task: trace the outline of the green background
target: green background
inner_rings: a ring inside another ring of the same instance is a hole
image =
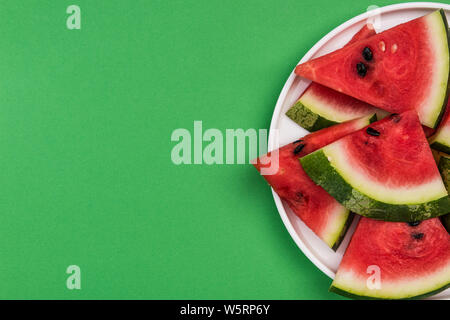
[[[0,244],[0,298],[47,298],[250,299],[340,299],[327,291],[331,281],[300,252],[281,222],[269,188],[250,165],[174,165],[171,161],[171,132],[177,128],[193,129],[193,120],[203,120],[203,128],[268,128],[276,100],[285,81],[295,65],[311,46],[332,29],[375,4],[381,6],[394,3],[390,1],[348,1],[300,0],[256,1],[195,0],[101,1],[86,0],[60,1],[2,1],[0,5]],[[67,290],[65,269],[72,263],[81,267],[81,290]],[[71,3],[81,7],[81,30],[68,30],[66,9]]]

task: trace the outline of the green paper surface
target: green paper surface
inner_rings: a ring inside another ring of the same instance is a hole
[[[327,291],[331,280],[313,265],[296,246],[279,217],[270,189],[251,165],[173,165],[170,153],[175,144],[169,137],[177,127],[193,131],[194,120],[202,121],[204,129],[250,128],[268,129],[279,92],[297,62],[320,38],[345,21],[365,11],[369,5],[387,6],[392,1],[326,1],[322,0],[242,1],[194,0],[148,1],[68,1],[31,0],[27,1],[3,1],[0,6],[0,295],[3,299],[344,299]],[[81,8],[81,30],[68,30],[66,8],[74,3]],[[81,290],[68,290],[66,267],[77,264],[81,270]]]

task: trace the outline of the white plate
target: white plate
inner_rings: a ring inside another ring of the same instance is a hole
[[[375,28],[377,32],[383,31],[401,23],[408,21],[431,12],[437,9],[443,8],[448,19],[450,22],[450,4],[414,2],[387,6],[367,12],[349,20],[333,30],[313,46],[299,62],[300,63],[333,51],[345,45],[357,31],[361,29],[368,19],[375,24]],[[333,251],[318,238],[290,209],[286,204],[282,202],[276,193],[272,190],[275,202],[282,220],[294,241],[301,250],[320,270],[333,279],[358,219],[355,220],[337,252]],[[293,71],[284,86],[277,101],[271,122],[269,140],[269,149],[274,150],[276,137],[275,131],[279,136],[279,145],[284,145],[308,133],[307,131],[299,126],[287,117],[285,113],[307,87],[310,82],[296,76]],[[434,299],[450,299],[450,289],[432,297]]]

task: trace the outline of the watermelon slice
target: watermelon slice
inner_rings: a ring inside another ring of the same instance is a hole
[[[364,39],[326,55],[299,65],[295,69],[296,74],[393,113],[398,113],[415,108],[418,112],[421,123],[431,128],[435,128],[446,104],[449,73],[449,49],[447,29],[447,23],[444,12],[440,10],[400,25],[368,38]]]
[[[419,223],[389,222],[380,221],[362,217],[355,231],[345,253],[330,289],[332,291],[346,296],[360,298],[399,299],[425,297],[442,291],[450,286],[450,236],[437,218],[426,220]]]
[[[378,110],[362,101],[356,99],[329,88],[313,82],[303,93],[298,100],[285,114],[302,127],[311,132],[339,123],[372,114]],[[354,35],[349,44],[353,43],[361,39],[364,39],[376,34],[372,25],[365,25],[362,29]]]
[[[447,104],[446,110],[443,118],[435,135],[431,139],[430,143],[432,148],[446,153],[450,155],[450,99]]]
[[[312,133],[296,141],[278,149],[278,170],[273,174],[262,175],[276,192],[289,206],[298,217],[321,239],[334,250],[338,247],[353,217],[351,213],[308,177],[303,170],[298,158],[310,153],[350,133],[365,127],[374,119],[370,115]],[[262,167],[271,167],[270,158],[273,153],[269,153],[252,162],[258,171],[262,172]]]
[[[401,114],[394,114],[367,127],[345,137],[307,156],[300,159],[304,169],[311,178],[337,200],[353,212],[372,218],[388,221],[418,221],[442,215],[450,211],[450,201],[427,141],[415,111],[410,110]]]
[[[449,155],[441,154],[438,161],[438,167],[444,182],[447,191],[449,191],[450,183],[450,159]],[[442,221],[448,232],[450,232],[450,214],[448,214],[442,217]]]

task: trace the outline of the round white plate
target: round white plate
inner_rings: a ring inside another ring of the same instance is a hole
[[[439,3],[431,3],[415,2],[386,6],[369,11],[351,19],[333,30],[313,46],[299,62],[301,63],[328,53],[344,46],[352,37],[368,20],[373,23],[377,32],[383,31],[401,23],[408,21],[431,12],[437,9],[443,8],[448,19],[450,22],[450,5]],[[320,270],[333,279],[355,227],[358,219],[355,219],[338,251],[334,252],[317,237],[290,209],[272,189],[275,202],[282,220],[294,241],[301,250]],[[292,72],[285,84],[277,101],[271,122],[269,140],[269,150],[273,150],[277,146],[276,141],[278,137],[279,146],[284,145],[308,133],[307,131],[299,126],[287,117],[285,113],[311,82],[297,76]],[[450,299],[450,289],[432,297],[434,299]]]

